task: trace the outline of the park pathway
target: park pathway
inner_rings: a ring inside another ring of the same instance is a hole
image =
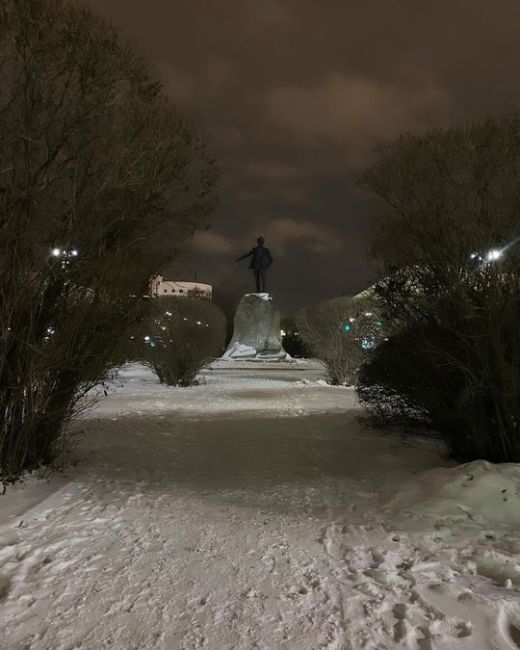
[[[434,444],[408,441],[365,429],[357,420],[359,412],[351,389],[325,387],[315,366],[285,370],[214,370],[206,373],[204,385],[188,389],[168,389],[158,386],[150,375],[136,367],[126,370],[126,383],[120,383],[74,428],[73,464],[44,500],[35,504],[36,481],[3,496],[11,514],[0,530],[0,648],[7,650],[198,650],[278,650],[428,648],[515,648],[516,599],[499,607],[468,595],[469,578],[462,576],[459,564],[466,547],[446,544],[446,537],[433,534],[419,542],[412,530],[396,530],[383,505],[420,471],[452,465]],[[23,512],[24,497],[33,507]]]

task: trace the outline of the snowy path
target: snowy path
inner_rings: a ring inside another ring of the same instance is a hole
[[[477,521],[462,501],[460,517],[432,510],[432,517],[395,514],[405,484],[419,485],[427,470],[456,482],[469,481],[432,443],[411,442],[365,430],[357,421],[352,390],[327,387],[316,381],[320,371],[312,367],[288,372],[212,371],[206,385],[185,390],[162,388],[139,369],[130,369],[126,386],[114,388],[89,417],[76,425],[76,465],[68,470],[66,483],[34,506],[35,481],[1,498],[19,514],[0,527],[0,648],[22,650],[153,649],[264,650],[482,649],[520,648],[520,543],[514,529]],[[33,507],[21,515],[23,498]]]

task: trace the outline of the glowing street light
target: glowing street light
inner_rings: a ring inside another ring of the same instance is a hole
[[[53,248],[51,252],[52,256],[56,257],[60,256],[61,252],[62,251],[58,248]]]
[[[492,249],[487,253],[486,257],[486,261],[490,262],[498,260],[502,255],[504,251],[497,249]]]

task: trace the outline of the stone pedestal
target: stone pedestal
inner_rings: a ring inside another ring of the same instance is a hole
[[[249,360],[253,361],[276,360],[287,360],[291,357],[283,350],[280,331],[280,314],[273,304],[271,295],[267,293],[244,294],[237,309],[234,320],[234,330],[232,339],[222,359],[227,360]]]

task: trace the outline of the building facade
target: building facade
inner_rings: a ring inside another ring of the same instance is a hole
[[[150,280],[150,296],[154,298],[163,297],[193,297],[211,300],[213,290],[212,285],[196,282],[191,282],[171,281],[165,280],[163,276],[159,275]]]

